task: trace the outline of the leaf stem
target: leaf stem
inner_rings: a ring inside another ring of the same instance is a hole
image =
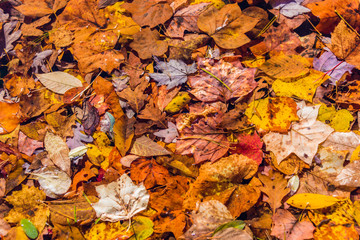
[[[200,69],[202,70],[217,80],[221,83],[231,92],[233,91],[225,84],[227,83],[225,83],[220,79],[210,72],[203,68]]]

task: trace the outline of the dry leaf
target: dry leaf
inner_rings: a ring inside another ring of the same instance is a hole
[[[136,139],[133,144],[132,148],[130,149],[130,153],[131,153],[135,155],[148,157],[146,156],[155,156],[168,155],[172,153],[168,151],[167,150],[156,143],[149,138],[145,136],[141,136],[141,137]]]
[[[149,201],[149,195],[146,190],[143,184],[136,186],[128,175],[123,174],[118,180],[105,185],[96,186],[96,190],[100,197],[99,202],[92,204],[92,205],[96,212],[97,216],[101,218],[101,220],[105,221],[116,222],[121,220],[125,220],[129,219],[137,213],[142,211],[146,209]]]
[[[37,77],[44,86],[50,90],[54,92],[59,94],[63,94],[70,89],[78,87],[82,87],[82,82],[77,78],[67,73],[63,72],[49,72],[51,73],[37,74],[36,75]]]

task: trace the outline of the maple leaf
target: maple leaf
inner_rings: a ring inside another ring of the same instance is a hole
[[[216,128],[217,123],[215,117],[208,117],[207,121],[201,118],[196,124],[192,124],[191,128],[186,128],[180,132],[180,136],[176,143],[176,149],[177,153],[184,155],[189,154],[193,154],[195,159],[195,163],[197,164],[207,160],[209,160],[213,162],[225,155],[229,148],[230,144],[226,136],[222,130]]]
[[[258,83],[254,81],[254,77],[256,70],[255,68],[246,68],[242,67],[241,63],[237,61],[233,62],[227,62],[223,60],[218,61],[211,59],[198,59],[198,64],[201,71],[200,75],[192,76],[189,77],[189,82],[192,88],[191,93],[198,99],[205,102],[221,101],[226,102],[232,99],[239,98],[241,99],[254,90]]]
[[[287,186],[287,181],[280,172],[270,172],[268,176],[260,174],[257,176],[264,185],[263,187],[260,187],[260,190],[266,194],[268,198],[264,201],[268,202],[273,212],[275,212],[282,204],[282,200],[290,191],[290,190]]]
[[[122,176],[115,181],[108,184],[97,186],[96,189],[100,197],[100,200],[92,205],[96,212],[97,216],[101,218],[101,220],[105,221],[116,222],[121,220],[125,220],[129,219],[137,213],[142,211],[146,209],[149,201],[149,195],[145,188],[143,184],[137,186],[133,183],[131,179],[127,174],[123,174]]]
[[[125,99],[134,111],[138,113],[142,108],[144,106],[145,102],[144,102],[148,95],[143,93],[145,92],[144,91],[147,87],[148,83],[145,81],[142,82],[142,83],[137,86],[134,90],[131,90],[129,87],[120,92],[117,92],[117,94],[120,98]]]
[[[182,60],[174,60],[172,59],[168,62],[166,62],[158,61],[156,57],[155,60],[157,64],[155,68],[163,73],[150,73],[149,76],[159,84],[157,85],[167,85],[167,89],[171,89],[184,83],[187,81],[187,75],[194,73],[197,71],[196,65],[194,62],[193,64],[189,66],[185,64]]]
[[[267,134],[262,138],[268,150],[272,151],[276,156],[278,164],[280,164],[282,160],[292,153],[294,153],[302,160],[309,165],[311,164],[320,143],[324,142],[334,130],[329,126],[317,120],[316,119],[320,105],[314,106],[306,106],[302,102],[301,110],[297,111],[301,122],[292,124],[290,132],[287,134],[283,134],[271,132]]]

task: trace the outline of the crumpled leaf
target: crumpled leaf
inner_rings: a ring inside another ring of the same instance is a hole
[[[317,152],[318,145],[326,140],[330,134],[334,131],[331,127],[317,120],[318,110],[321,105],[313,106],[305,106],[304,101],[299,105],[300,109],[297,113],[300,119],[300,123],[293,123],[290,132],[286,134],[271,132],[267,134],[262,138],[268,150],[272,151],[275,155],[279,165],[282,160],[292,153],[294,153],[303,161],[309,165],[312,163],[313,158]]]
[[[171,122],[168,122],[168,127],[167,129],[159,130],[159,131],[154,133],[154,135],[158,137],[165,138],[164,141],[166,143],[176,142],[176,139],[179,135],[175,124]]]
[[[36,74],[37,77],[43,85],[52,91],[59,94],[63,94],[71,88],[82,87],[82,82],[77,78],[67,73],[63,72],[55,71],[57,72],[53,72],[41,74]]]
[[[149,76],[159,84],[157,85],[166,85],[167,89],[171,89],[184,83],[187,81],[187,75],[194,73],[197,71],[196,65],[194,62],[191,66],[186,64],[181,60],[176,60],[172,59],[168,62],[166,62],[158,61],[156,57],[155,60],[157,64],[155,68],[161,71],[161,73],[150,73]]]
[[[229,62],[222,60],[218,61],[213,59],[198,59],[198,65],[201,70],[199,75],[189,77],[189,82],[192,88],[191,93],[198,99],[204,102],[222,101],[226,102],[236,98],[240,100],[255,89],[258,84],[254,81],[254,77],[256,70],[255,68],[244,68],[239,61]]]
[[[219,10],[215,7],[211,6],[199,16],[197,23],[198,26],[201,31],[205,32],[213,38],[218,46],[222,48],[228,49],[232,49],[237,48],[244,45],[251,41],[244,33],[249,31],[255,27],[259,20],[255,18],[242,14],[240,7],[236,4],[227,4]]]
[[[197,202],[198,206],[197,211],[194,210],[191,215],[193,222],[193,224],[189,230],[185,234],[186,239],[196,239],[212,232],[219,226],[234,219],[226,207],[220,202],[216,200],[210,200],[205,202]]]
[[[153,0],[135,0],[131,3],[125,3],[121,6],[131,13],[134,20],[136,22],[141,26],[150,26],[151,29],[160,24],[164,24],[173,14],[173,11],[169,4],[165,1]]]
[[[360,144],[360,135],[357,134],[353,132],[333,132],[321,145],[324,147],[328,147],[332,146],[334,150],[345,150],[349,151],[349,153],[347,157],[349,160],[353,152]]]
[[[145,136],[141,136],[135,140],[131,149],[130,148],[130,153],[140,156],[158,156],[171,154],[171,152],[170,152],[158,144],[153,141],[149,138]]]
[[[273,216],[273,225],[271,235],[276,237],[282,240],[300,240],[309,239],[313,238],[313,233],[316,227],[309,221],[299,221],[287,210],[282,209],[278,209]]]
[[[350,162],[349,164],[342,168],[340,172],[337,176],[335,180],[335,182],[339,184],[340,186],[349,187],[354,187],[356,188],[360,186],[360,161],[352,161],[354,162]]]
[[[137,213],[142,211],[146,209],[149,201],[149,195],[145,188],[143,184],[137,186],[133,183],[131,179],[127,174],[123,174],[117,181],[112,182],[108,184],[97,186],[96,189],[100,197],[100,201],[92,205],[95,210],[97,215],[101,220],[105,221],[116,222],[121,220],[125,220],[129,219]]]
[[[69,150],[67,144],[63,141],[61,137],[54,134],[50,132],[47,132],[44,139],[44,145],[50,159],[53,163],[70,176],[71,169],[70,168],[71,162],[69,156]]]
[[[347,72],[352,73],[352,68],[353,70],[354,66],[349,64],[348,63],[339,61],[336,57],[329,49],[325,48],[328,51],[326,51],[318,58],[314,58],[313,63],[313,65],[314,69],[325,73],[330,76],[330,81],[332,85],[336,85],[336,82]]]
[[[72,180],[71,179],[67,173],[56,168],[52,166],[40,169],[30,173],[36,177],[42,189],[46,194],[46,196],[53,198],[57,198],[61,195],[65,194],[69,189],[71,185]]]

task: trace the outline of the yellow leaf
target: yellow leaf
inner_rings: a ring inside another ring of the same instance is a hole
[[[318,120],[328,124],[337,131],[345,131],[349,130],[350,124],[354,119],[352,115],[348,110],[344,109],[342,109],[338,111],[337,112],[334,106],[332,106],[328,107],[324,105],[322,105],[319,110]]]
[[[165,108],[165,112],[166,111],[170,113],[175,113],[179,111],[187,104],[188,104],[191,99],[189,93],[185,92],[179,92],[171,101]]]
[[[350,159],[350,162],[357,161],[355,160],[360,160],[360,144],[353,152]]]
[[[286,97],[279,97],[275,98],[267,98],[258,100],[251,102],[245,112],[245,114],[249,119],[250,122],[256,125],[257,129],[261,131],[271,131],[278,132],[287,133],[288,130],[292,121],[298,120],[297,111],[297,106],[294,100],[290,98]]]
[[[300,193],[302,194],[297,194],[289,198],[286,203],[294,207],[302,209],[316,209],[329,207],[342,200],[338,199],[334,197],[325,195],[309,193]]]
[[[305,58],[298,55],[286,55],[282,53],[282,54],[273,57],[266,61],[259,69],[263,71],[271,77],[278,79],[291,79],[296,78],[303,77],[308,74],[311,66],[310,62]]]
[[[312,102],[313,96],[316,90],[323,82],[330,77],[319,71],[311,70],[309,75],[302,78],[298,80],[290,82],[286,82],[279,80],[274,81],[272,87],[275,92],[277,96],[284,96],[291,97],[295,96],[299,98],[307,101]]]
[[[224,1],[220,0],[191,0],[190,3],[190,5],[198,4],[203,3],[211,3],[212,5],[218,9],[222,8],[225,4]]]
[[[133,232],[131,228],[128,231],[126,227],[122,226],[120,222],[119,221],[114,223],[110,222],[105,222],[94,225],[85,235],[86,240],[99,240],[118,239],[126,239],[133,235]]]

